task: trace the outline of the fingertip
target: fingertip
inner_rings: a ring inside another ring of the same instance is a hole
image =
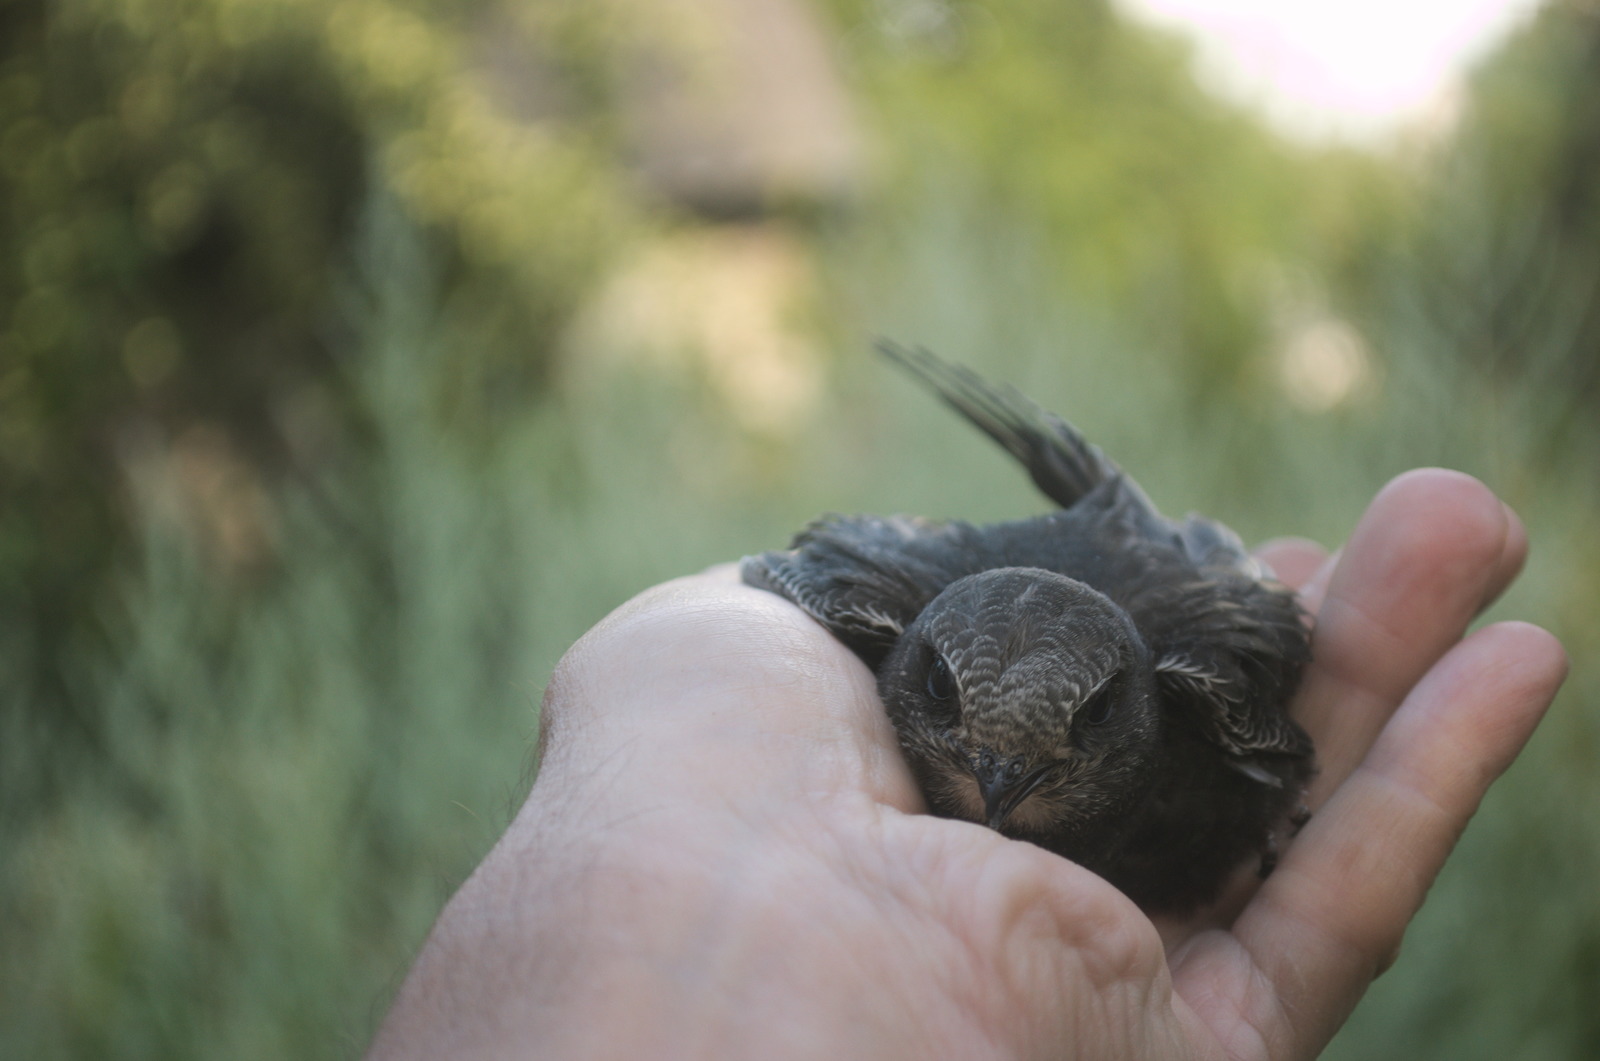
[[[1487,685],[1499,694],[1482,702],[1475,712],[1482,754],[1492,773],[1496,776],[1510,765],[1543,719],[1570,669],[1566,649],[1555,636],[1535,624],[1519,621],[1508,621],[1489,625],[1467,637],[1458,651],[1480,653],[1484,669],[1474,687]]]
[[[1500,502],[1482,481],[1468,473],[1456,469],[1434,466],[1428,466],[1410,469],[1393,476],[1378,493],[1380,498],[1390,494],[1408,494],[1419,491],[1463,492],[1467,494],[1486,495],[1496,507]]]
[[[1501,504],[1507,527],[1507,558],[1515,561],[1518,566],[1525,560],[1529,546],[1528,534],[1525,523],[1510,505],[1503,502]]]
[[[1328,550],[1319,543],[1307,538],[1287,536],[1272,539],[1260,545],[1255,551],[1256,557],[1268,566],[1277,579],[1291,588],[1298,590],[1315,574],[1328,557]]]
[[[1536,624],[1517,620],[1496,622],[1477,631],[1466,640],[1475,645],[1493,642],[1488,648],[1500,662],[1500,666],[1510,672],[1514,690],[1525,691],[1530,698],[1548,701],[1564,682],[1570,668],[1570,659],[1562,642],[1553,634]]]
[[[1505,533],[1500,554],[1482,601],[1482,606],[1486,608],[1502,595],[1520,573],[1526,561],[1530,545],[1526,525],[1511,507],[1502,502],[1501,506],[1505,523]]]
[[[1392,596],[1400,585],[1427,586],[1469,606],[1464,620],[1480,607],[1486,596],[1514,578],[1525,532],[1496,495],[1478,479],[1461,472],[1438,468],[1413,469],[1394,478],[1378,493],[1359,522],[1344,551],[1344,559],[1330,579],[1330,596],[1360,598]]]
[[[1319,612],[1334,574],[1338,569],[1343,553],[1342,547],[1327,556],[1322,563],[1297,590],[1302,605],[1313,617]]]
[[[1409,529],[1425,537],[1432,548],[1453,545],[1462,552],[1472,554],[1483,566],[1501,559],[1516,521],[1508,508],[1485,483],[1466,473],[1444,468],[1420,468],[1399,474],[1380,490],[1357,532],[1374,523],[1387,528]]]

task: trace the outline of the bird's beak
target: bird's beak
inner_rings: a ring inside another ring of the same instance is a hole
[[[973,766],[973,773],[984,802],[987,825],[998,832],[1006,818],[1037,786],[1043,778],[1044,771],[1025,772],[1025,764],[1020,756],[1001,757],[985,750]]]

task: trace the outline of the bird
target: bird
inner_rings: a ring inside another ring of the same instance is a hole
[[[870,666],[902,753],[932,814],[972,822],[1056,853],[1098,874],[1149,914],[1187,915],[1212,903],[1253,857],[1263,878],[1277,862],[1279,844],[1308,818],[1303,794],[1316,769],[1313,742],[1286,710],[1310,655],[1310,620],[1295,598],[1224,524],[1194,513],[1178,521],[1163,516],[1134,481],[1067,422],[1014,390],[918,349],[882,340],[878,348],[1008,452],[1058,508],[1034,517],[983,525],[910,516],[828,515],[805,526],[788,547],[743,558],[742,581],[790,600]]]

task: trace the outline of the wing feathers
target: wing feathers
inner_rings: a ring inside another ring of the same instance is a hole
[[[942,524],[910,517],[834,516],[815,521],[797,536],[790,550],[769,552],[743,559],[740,571],[745,583],[779,593],[795,603],[827,628],[871,666],[876,667],[906,627],[950,581],[993,565],[970,524]]]

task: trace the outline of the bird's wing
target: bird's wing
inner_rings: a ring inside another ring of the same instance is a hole
[[[749,585],[777,593],[802,608],[875,669],[904,630],[934,597],[956,579],[988,567],[987,549],[970,524],[940,523],[912,517],[829,516],[812,523],[797,536],[790,550],[765,552],[742,560],[741,577]]]
[[[1247,549],[1237,534],[1230,528],[1212,519],[1192,513],[1176,528],[1180,546],[1184,553],[1195,566],[1203,570],[1229,570],[1256,581],[1267,579],[1271,573]]]
[[[1193,582],[1166,588],[1159,606],[1162,618],[1152,636],[1153,667],[1176,722],[1189,725],[1255,777],[1248,765],[1273,756],[1308,757],[1313,749],[1309,737],[1284,711],[1304,663],[1309,659],[1309,639],[1300,608],[1287,588],[1260,582],[1227,569],[1212,569]],[[1152,600],[1140,610],[1149,611],[1158,605]]]
[[[1114,494],[1105,500],[1131,517],[1140,531],[1155,537],[1171,536],[1174,526],[1160,515],[1143,491],[1094,445],[1064,419],[1044,409],[1011,387],[990,383],[967,368],[942,361],[923,348],[909,348],[881,339],[877,349],[931,387],[943,400],[983,431],[1022,463],[1039,489],[1063,508],[1070,508],[1102,486]]]

